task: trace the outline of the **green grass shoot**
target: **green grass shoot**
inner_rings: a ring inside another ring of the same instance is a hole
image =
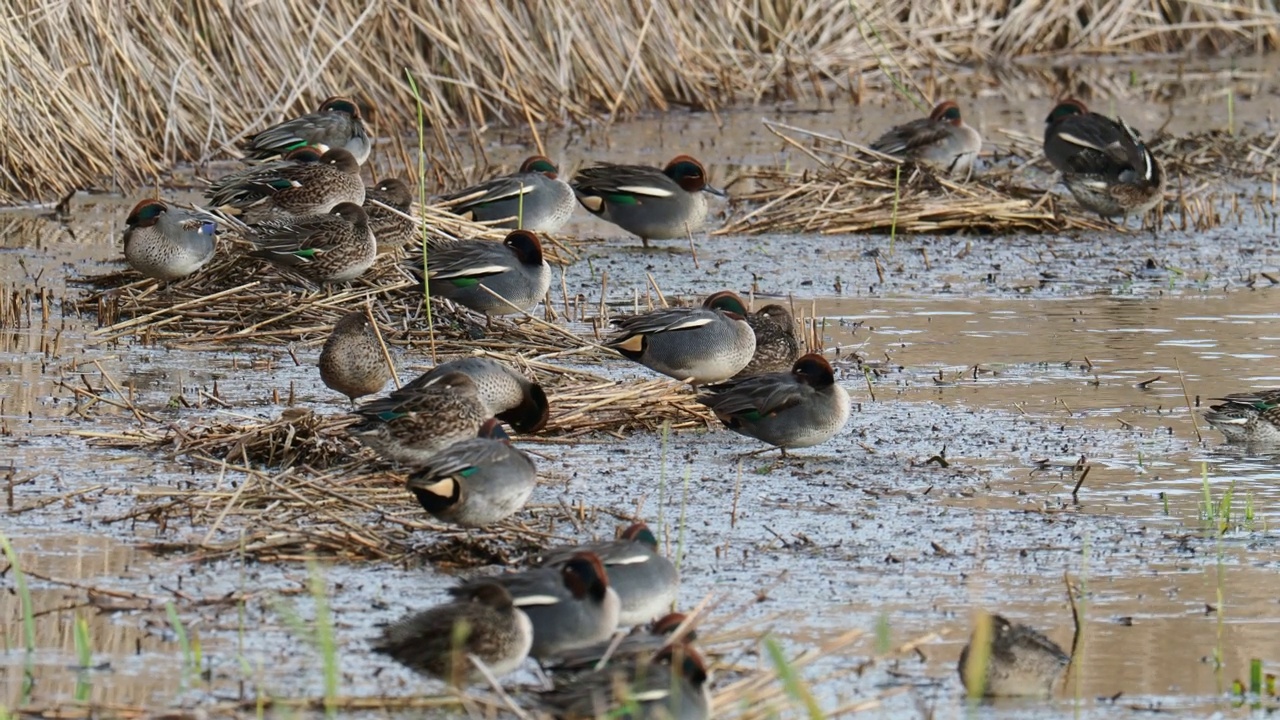
[[[173,630],[178,643],[182,659],[184,679],[199,673],[200,661],[197,655],[197,650],[180,617],[173,602],[169,600],[165,607],[167,618]]]
[[[880,655],[887,654],[892,648],[892,632],[890,623],[887,612],[881,611],[877,617],[875,626],[876,648],[876,653]]]
[[[0,547],[9,562],[22,612],[24,646],[29,654],[35,651],[35,632],[34,611],[29,590],[17,556],[10,542],[5,534],[0,533]]]
[[[426,122],[425,105],[414,77],[408,68],[405,68],[405,74],[416,104],[418,140],[418,183],[419,207],[425,207],[427,198],[426,187],[425,131]],[[423,299],[429,336],[429,341],[433,363],[437,361],[436,342],[430,297],[428,277],[428,230],[426,224],[422,222],[420,246],[422,257]]]
[[[82,614],[76,614],[74,629],[74,645],[78,664],[81,669],[87,669],[92,667],[92,646],[88,621]]]
[[[334,716],[339,684],[339,667],[334,630],[327,595],[327,586],[318,566],[311,563],[309,584],[315,610],[314,641],[322,659],[324,683],[324,702],[327,716]]]
[[[784,688],[793,699],[803,705],[810,720],[821,720],[826,716],[806,684],[799,676],[786,657],[779,643],[771,636],[766,636],[763,641],[769,658],[775,669]]]
[[[991,616],[984,612],[977,617],[970,642],[965,664],[961,671],[964,677],[964,684],[967,689],[967,696],[972,704],[984,697],[986,675],[990,658],[993,635],[993,624]]]

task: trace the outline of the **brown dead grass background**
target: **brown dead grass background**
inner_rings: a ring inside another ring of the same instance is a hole
[[[0,9],[0,49],[8,98],[0,106],[0,201],[54,199],[75,188],[152,185],[175,163],[229,155],[247,133],[314,106],[330,94],[352,94],[377,110],[374,121],[381,136],[416,128],[416,113],[404,71],[414,74],[426,105],[426,120],[435,128],[477,127],[487,123],[568,122],[684,106],[715,109],[738,103],[852,93],[884,67],[900,72],[933,65],[1033,55],[1262,52],[1280,47],[1280,11],[1273,0],[1222,2],[1171,0],[1072,0],[1011,3],[1006,0],[615,0],[388,0],[327,2],[320,13],[310,0],[139,2],[13,0]]]

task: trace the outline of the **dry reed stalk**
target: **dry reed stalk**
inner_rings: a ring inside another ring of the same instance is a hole
[[[950,6],[916,0],[794,2],[790,0],[623,3],[576,0],[530,3],[507,0],[392,0],[381,3],[332,2],[318,15],[313,2],[282,0],[245,4],[224,0],[197,0],[179,5],[152,0],[112,5],[16,0],[0,11],[0,55],[23,60],[9,64],[9,100],[0,110],[0,201],[60,198],[74,187],[156,185],[173,164],[231,154],[247,135],[290,115],[312,110],[324,96],[348,93],[364,103],[380,137],[416,129],[416,111],[404,82],[406,71],[417,81],[430,129],[443,155],[429,159],[437,181],[455,174],[462,161],[448,150],[447,128],[483,128],[489,123],[561,123],[685,106],[714,110],[734,103],[818,97],[861,89],[887,53],[900,72],[1028,55],[1162,54],[1260,52],[1280,46],[1280,10],[1267,0],[1221,3],[1132,0],[1095,15],[1072,4],[1010,4],[1001,0],[975,0],[960,17]]]

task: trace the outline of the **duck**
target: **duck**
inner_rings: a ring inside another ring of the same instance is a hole
[[[539,660],[548,659],[560,653],[592,645],[610,636],[617,628],[620,603],[617,593],[609,586],[607,575],[599,558],[591,552],[581,552],[556,567],[541,567],[514,573],[508,573],[471,581],[449,590],[455,597],[466,596],[477,582],[495,582],[504,586],[512,595],[515,605],[527,614],[533,625],[533,640],[529,655]]]
[[[545,233],[555,233],[569,220],[576,205],[574,192],[564,180],[559,178],[557,166],[546,156],[537,155],[526,158],[516,173],[494,178],[460,191],[442,196],[439,200],[443,203],[452,203],[451,211],[467,219],[484,223],[491,223],[498,227]]]
[[[533,640],[533,626],[527,614],[517,607],[511,595],[503,585],[493,582],[478,582],[451,601],[408,616],[387,627],[373,643],[373,649],[420,673],[437,678],[457,687],[483,680],[482,676],[471,662],[469,656],[478,657],[494,677],[502,677],[516,670],[527,659]]]
[[[604,343],[625,358],[639,363],[661,374],[696,385],[722,381],[733,377],[751,362],[756,348],[755,334],[743,316],[733,311],[703,307],[677,307],[660,309],[637,315],[618,317],[610,321],[620,330]]]
[[[251,158],[262,159],[285,154],[304,146],[323,146],[330,149],[340,148],[350,153],[358,164],[363,164],[371,153],[372,143],[358,106],[351,98],[336,96],[323,101],[316,112],[303,115],[275,125],[254,135],[246,143],[246,151]]]
[[[673,563],[659,553],[657,538],[645,523],[637,522],[626,528],[617,541],[549,550],[537,563],[541,566],[557,566],[580,553],[587,552],[595,554],[602,562],[611,587],[618,594],[621,603],[618,621],[619,626],[632,626],[648,622],[666,613],[676,600],[679,583],[679,574]]]
[[[500,243],[484,240],[462,240],[438,244],[427,252],[428,292],[434,296],[443,297],[470,309],[491,316],[521,313],[531,310],[543,299],[550,287],[551,271],[543,255],[541,242],[534,233],[524,230],[514,230]],[[415,276],[421,278],[422,256],[416,253],[410,256],[406,266]]]
[[[524,507],[536,484],[536,468],[529,455],[512,446],[498,419],[489,419],[481,426],[477,437],[452,444],[420,465],[407,479],[407,486],[422,507],[436,519],[462,527],[474,528],[490,526],[505,519]]]
[[[508,424],[517,432],[523,434],[536,433],[544,428],[549,418],[549,403],[546,393],[539,383],[533,382],[507,364],[485,357],[466,357],[443,362],[405,385],[400,392],[412,392],[419,386],[430,383],[443,374],[451,372],[461,372],[469,376],[474,383],[485,413]]]
[[[599,669],[610,664],[626,664],[642,658],[651,657],[665,647],[675,642],[691,642],[697,639],[697,631],[690,627],[677,635],[677,631],[690,620],[685,613],[671,612],[644,626],[636,626],[626,636],[618,636],[587,647],[559,654],[550,661],[544,664],[544,668],[558,675],[580,673]]]
[[[403,248],[416,240],[419,234],[417,224],[412,220],[390,211],[375,203],[380,203],[405,214],[409,214],[413,199],[412,191],[408,183],[399,178],[386,178],[370,188],[366,188],[363,207],[368,218],[370,228],[374,235],[379,254]]]
[[[749,377],[709,386],[697,398],[698,402],[709,408],[729,430],[757,439],[779,448],[784,458],[787,449],[808,447],[827,442],[846,425],[850,415],[850,399],[848,393],[835,381],[834,372],[828,361],[819,354],[811,353],[798,358],[789,373],[776,373]]]
[[[370,321],[368,314],[363,308],[348,312],[337,322],[323,346],[318,362],[321,380],[327,387],[348,397],[353,404],[358,398],[380,392],[392,378],[392,372],[388,365],[374,325]]]
[[[372,266],[376,257],[376,242],[369,228],[367,217],[360,205],[348,202],[339,204],[326,212],[261,223],[251,226],[248,237],[258,248],[249,254],[291,271],[316,283],[337,283],[356,279]]]
[[[581,720],[603,718],[623,720],[706,720],[713,716],[713,706],[709,691],[709,674],[702,656],[689,644],[676,644],[664,648],[650,658],[641,658],[627,664],[612,665],[592,673],[581,675],[540,694],[539,702],[550,715],[561,720]]]
[[[130,267],[149,278],[165,281],[179,280],[192,274],[208,263],[215,253],[216,223],[204,213],[179,207],[157,198],[141,200],[132,209],[126,219],[127,228],[123,235],[125,257]]]
[[[687,154],[674,157],[662,170],[649,166],[600,163],[582,170],[572,179],[571,186],[580,204],[592,214],[641,238],[644,247],[648,249],[650,240],[674,239],[683,238],[700,230],[708,214],[708,195],[727,197],[724,192],[708,183],[705,169],[699,161]]]
[[[959,107],[953,100],[944,100],[935,106],[928,117],[915,120],[891,128],[871,144],[871,149],[884,154],[903,158],[932,166],[949,175],[969,175],[972,171],[974,162],[983,145],[981,135],[963,121]]]
[[[1082,101],[1070,98],[1055,106],[1046,119],[1043,150],[1051,164],[1062,173],[1064,183],[1081,206],[1105,219],[1135,215],[1141,217],[1162,201],[1166,177],[1159,161],[1132,128],[1119,118],[1114,120],[1089,110]]]
[[[1257,392],[1229,394],[1223,397],[1210,399],[1221,401],[1221,404],[1213,405],[1203,415],[1209,424],[1223,433],[1228,442],[1252,444],[1280,444],[1280,389],[1270,389]]]
[[[970,696],[1001,697],[1049,697],[1060,680],[1070,662],[1070,656],[1051,640],[1027,625],[1012,623],[1000,615],[992,614],[990,618],[990,649],[987,655],[985,668],[968,668],[971,650],[979,639],[977,629],[961,652],[958,669],[963,684]],[[972,685],[973,680],[979,680],[981,685]]]
[[[796,324],[792,315],[783,305],[769,304],[754,312],[749,312],[738,296],[728,291],[721,291],[710,296],[704,300],[703,307],[735,313],[743,317],[755,335],[755,350],[750,362],[733,377],[737,378],[789,370],[799,356],[800,346],[796,333]]]
[[[456,443],[475,437],[489,416],[479,398],[475,384],[469,376],[460,372],[448,372],[440,375],[430,382],[410,388],[403,388],[364,404],[355,411],[360,421],[348,428],[348,433],[388,461],[411,466],[416,466],[428,462],[439,452]]]
[[[327,213],[339,204],[352,203],[358,206],[364,202],[365,187],[359,175],[359,165],[353,155],[342,148],[330,149],[315,159],[316,149],[302,148],[289,153],[283,160],[253,167],[218,179],[206,190],[206,196],[212,203],[250,225],[266,222],[288,220],[301,216]]]

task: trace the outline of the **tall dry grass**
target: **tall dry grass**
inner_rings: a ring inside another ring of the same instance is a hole
[[[565,122],[681,106],[716,108],[738,103],[849,91],[853,77],[891,66],[895,72],[933,64],[1055,53],[1160,53],[1265,51],[1280,46],[1280,13],[1274,0],[952,0],[475,0],[328,0],[190,0],[180,3],[156,0],[11,0],[0,7],[0,55],[8,97],[0,105],[0,200],[52,199],[75,187],[150,184],[175,162],[200,160],[230,152],[246,133],[311,107],[330,94],[353,94],[375,108],[379,134],[411,129],[415,117],[404,75],[413,72],[436,128],[502,122]]]

